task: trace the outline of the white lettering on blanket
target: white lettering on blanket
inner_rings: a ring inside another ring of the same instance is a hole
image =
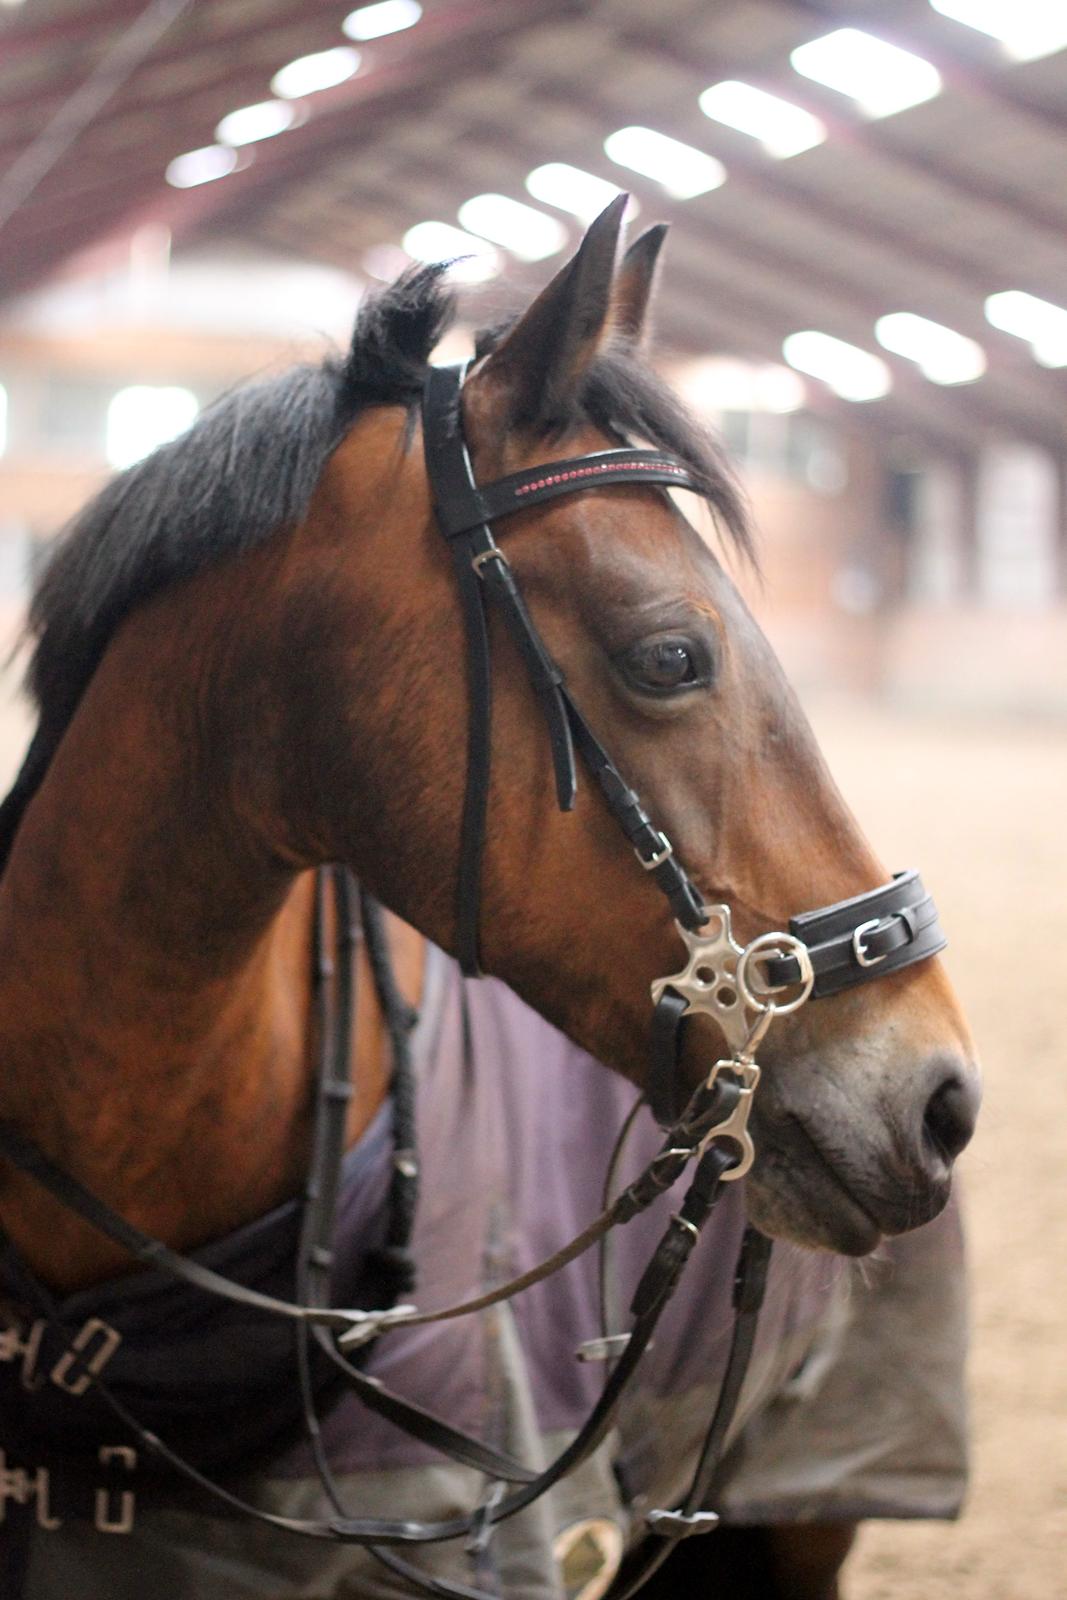
[[[93,1378],[101,1372],[121,1342],[121,1334],[100,1319],[93,1317],[88,1319],[74,1337],[68,1350],[63,1354],[47,1376],[59,1387],[76,1396],[84,1394]],[[43,1319],[37,1319],[25,1330],[17,1323],[10,1321],[5,1329],[0,1329],[0,1362],[12,1362],[22,1357],[21,1383],[30,1392],[40,1388],[46,1377],[36,1370],[42,1340],[47,1324]]]

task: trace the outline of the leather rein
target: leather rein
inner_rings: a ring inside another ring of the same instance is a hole
[[[298,1299],[290,1303],[242,1286],[142,1233],[56,1165],[13,1125],[0,1122],[0,1154],[143,1263],[208,1294],[295,1324],[303,1418],[331,1514],[293,1519],[262,1510],[208,1477],[138,1422],[79,1347],[74,1358],[97,1394],[147,1451],[218,1506],[297,1535],[360,1545],[422,1592],[459,1600],[492,1600],[482,1589],[430,1577],[402,1559],[397,1550],[464,1538],[475,1557],[484,1552],[495,1525],[532,1504],[601,1444],[697,1239],[727,1183],[745,1174],[754,1156],[746,1121],[760,1075],[754,1052],[773,1020],[808,1001],[904,968],[944,948],[937,911],[914,871],[862,896],[792,918],[787,933],[762,933],[744,949],[733,940],[728,906],[709,906],[577,707],[527,608],[492,524],[551,498],[619,484],[704,491],[685,463],[658,450],[615,449],[554,462],[478,486],[461,430],[460,396],[465,368],[430,368],[422,405],[424,449],[438,526],[451,551],[466,629],[469,721],[457,899],[458,955],[465,975],[479,974],[478,933],[491,755],[492,691],[487,606],[498,607],[523,660],[549,731],[558,806],[571,810],[577,790],[577,755],[588,769],[642,867],[667,899],[689,956],[684,969],[653,984],[653,1057],[644,1093],[666,1135],[655,1157],[578,1236],[538,1266],[505,1284],[442,1310],[422,1312],[403,1302],[365,1311],[330,1304],[330,1273],[351,1067],[355,941],[364,937],[393,1052],[394,1155],[387,1235],[380,1262],[391,1296],[410,1293],[414,1281],[409,1248],[418,1184],[409,1035],[414,1018],[394,984],[379,910],[339,866],[319,870],[314,947],[319,1046],[315,1124],[298,1266]],[[602,1394],[574,1439],[547,1468],[535,1471],[389,1390],[351,1358],[392,1327],[445,1321],[499,1304],[575,1260],[670,1189],[692,1162],[695,1174],[633,1294],[630,1331],[593,1342],[577,1354],[610,1363]],[[352,1516],[323,1451],[311,1372],[311,1352],[370,1408],[418,1440],[487,1477],[487,1495],[469,1514],[430,1522]],[[731,1425],[755,1336],[772,1243],[749,1226],[735,1270],[735,1325],[722,1387],[689,1488],[679,1506],[647,1512],[648,1547],[612,1600],[627,1600],[662,1562],[678,1538],[711,1530],[719,1519],[703,1505]],[[686,1018],[699,1011],[716,1019],[730,1051],[687,1098],[678,1063]],[[74,1339],[46,1288],[32,1280],[41,1313],[71,1349]],[[335,960],[326,951],[325,896],[334,900]]]

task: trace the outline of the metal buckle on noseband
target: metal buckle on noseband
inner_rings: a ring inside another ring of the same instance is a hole
[[[868,955],[863,945],[863,936],[881,927],[883,919],[875,918],[863,923],[856,928],[852,935],[851,946],[854,957],[858,965],[865,968],[869,968],[880,964],[887,958],[888,952],[872,955]]]

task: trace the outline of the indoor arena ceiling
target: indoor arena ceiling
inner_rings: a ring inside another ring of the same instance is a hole
[[[538,205],[577,239],[581,226],[563,210],[532,200],[524,181],[536,166],[563,162],[633,190],[644,222],[667,219],[674,227],[660,315],[660,337],[674,349],[780,363],[785,337],[817,329],[881,357],[893,386],[886,398],[853,406],[811,382],[826,404],[965,449],[990,432],[1018,434],[1062,451],[1067,393],[1067,334],[1062,326],[1029,339],[990,325],[986,298],[1017,290],[1000,320],[1025,322],[1036,300],[1067,307],[1067,49],[1013,61],[995,39],[946,15],[958,0],[778,0],[425,0],[416,25],[360,44],[356,75],[296,102],[301,125],[238,150],[236,169],[220,180],[177,189],[164,176],[177,156],[212,145],[217,124],[232,110],[270,100],[272,75],[292,60],[348,44],[340,28],[357,0],[21,0],[0,0],[0,294],[9,295],[128,250],[132,235],[150,223],[169,227],[175,247],[236,239],[359,270],[420,220],[455,223],[462,203],[487,192]],[[790,59],[796,47],[851,26],[918,55],[941,75],[938,93],[895,114],[868,116],[848,95],[801,75]],[[700,110],[700,93],[725,79],[769,91],[819,117],[824,141],[784,159]],[[658,131],[719,159],[726,174],[720,186],[689,199],[671,198],[661,183],[609,160],[604,138],[632,125]],[[875,341],[875,322],[892,311],[922,316],[978,342],[989,366],[977,381],[940,384]],[[531,266],[509,261],[508,278],[541,283],[560,254]],[[1067,9],[1044,0],[1046,18]]]

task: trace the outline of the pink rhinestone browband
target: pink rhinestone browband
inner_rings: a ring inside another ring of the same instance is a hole
[[[644,472],[653,471],[660,475],[667,471],[679,476],[688,476],[687,469],[677,464],[660,462],[630,462],[626,463],[598,463],[547,476],[516,487],[513,491],[515,498],[564,482],[605,473]]]

